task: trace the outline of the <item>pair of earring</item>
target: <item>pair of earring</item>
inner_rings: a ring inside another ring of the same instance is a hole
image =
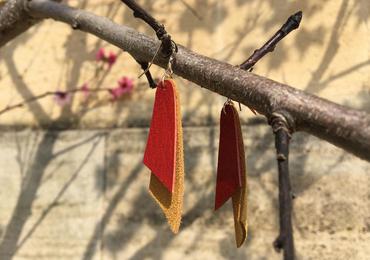
[[[180,100],[176,85],[172,78],[172,68],[171,68],[173,57],[171,57],[168,68],[164,76],[157,86],[156,91],[152,118],[143,162],[151,171],[149,190],[151,195],[159,205],[163,211],[173,232],[178,233],[181,221],[184,189],[184,164]],[[244,148],[242,135],[238,113],[234,106],[232,101],[228,100],[224,105],[221,112],[220,125],[220,137],[217,174],[215,204],[215,210],[219,209],[229,198],[232,198],[236,244],[239,248],[245,240],[247,235],[246,188],[246,172]]]

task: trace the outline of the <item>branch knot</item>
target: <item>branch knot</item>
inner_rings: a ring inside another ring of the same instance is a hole
[[[292,133],[294,132],[294,121],[287,112],[283,111],[279,111],[272,113],[272,114],[269,119],[269,123],[271,126],[275,134],[280,130],[282,130],[288,134],[290,139]]]

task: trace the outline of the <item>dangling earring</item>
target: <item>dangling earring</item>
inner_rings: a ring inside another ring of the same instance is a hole
[[[222,109],[220,120],[220,135],[217,174],[215,205],[215,210],[219,209],[230,197],[232,198],[236,244],[239,248],[243,243],[247,236],[247,186],[246,171],[244,147],[242,133],[238,113],[231,100],[227,100]]]
[[[178,232],[181,221],[181,217],[183,204],[184,184],[184,165],[183,148],[182,129],[180,105],[180,100],[175,82],[172,78],[172,63],[174,58],[171,54],[167,68],[161,80],[157,86],[153,111],[149,134],[143,162],[151,171],[149,190],[152,196],[162,209],[167,219],[171,229],[174,233]]]

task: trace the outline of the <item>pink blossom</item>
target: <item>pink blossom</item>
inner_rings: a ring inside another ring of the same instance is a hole
[[[109,55],[106,59],[107,64],[108,62],[109,68],[112,67],[115,62],[116,62],[117,56],[114,52],[111,51],[109,54]]]
[[[121,78],[118,82],[119,87],[123,89],[124,89],[125,93],[128,93],[132,91],[134,86],[133,80],[125,76]]]
[[[122,88],[118,86],[118,87],[113,88],[109,90],[111,95],[112,95],[112,101],[114,101],[118,99],[124,94],[125,94],[124,90]]]
[[[105,54],[105,50],[104,48],[100,48],[96,54],[96,61],[104,61],[106,58]]]
[[[100,48],[96,54],[96,61],[100,62],[101,61],[108,64],[108,67],[111,68],[115,63],[117,59],[117,54],[116,54],[112,51],[109,52],[109,55],[107,55],[105,50],[104,48]]]
[[[83,94],[85,100],[87,100],[90,94],[90,90],[88,84],[89,83],[84,83],[81,88],[81,90]]]
[[[133,80],[128,78],[129,77],[122,77],[118,82],[118,86],[109,90],[111,95],[112,95],[112,101],[115,101],[125,94],[126,94],[132,91],[134,84],[133,85]]]
[[[66,92],[58,91],[54,93],[54,100],[58,105],[63,107],[71,102],[71,94]]]

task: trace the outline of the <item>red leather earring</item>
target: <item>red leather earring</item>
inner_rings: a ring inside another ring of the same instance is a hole
[[[245,159],[244,147],[240,123],[238,113],[230,99],[225,103],[221,112],[220,123],[220,135],[217,174],[215,204],[215,210],[219,209],[231,196],[232,200],[234,217],[235,236],[237,247],[240,247],[246,239],[247,231],[247,200],[246,202],[247,187]]]
[[[144,163],[169,191],[172,193],[174,183],[175,163],[176,155],[175,157],[176,139],[176,101],[175,88],[173,82],[168,80],[165,80],[157,86],[149,135],[147,140],[147,144],[144,156]]]
[[[179,96],[177,92],[175,81],[168,79],[163,79],[157,86],[152,118],[148,139],[143,162],[151,171],[149,190],[151,195],[161,208],[167,219],[171,229],[174,233],[178,232],[181,221],[184,189],[184,170],[183,147],[181,118],[180,103]]]

